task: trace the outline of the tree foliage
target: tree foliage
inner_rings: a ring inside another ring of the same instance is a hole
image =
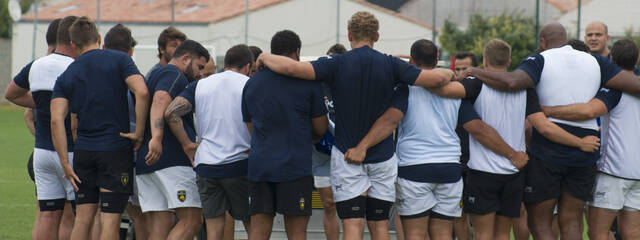
[[[446,20],[442,29],[439,39],[443,49],[452,54],[462,51],[468,51],[477,55],[479,60],[482,59],[483,47],[489,40],[497,38],[501,39],[510,44],[512,49],[511,64],[510,69],[517,67],[521,60],[528,55],[534,52],[536,43],[534,18],[530,17],[522,17],[522,13],[509,13],[505,12],[497,16],[484,16],[478,13],[473,14],[470,18],[468,26],[466,30],[460,30],[456,23]]]
[[[11,36],[11,25],[13,21],[10,16],[8,6],[8,0],[0,0],[0,38],[10,38]],[[19,2],[23,13],[27,12],[32,4],[34,3],[34,0],[20,0]]]

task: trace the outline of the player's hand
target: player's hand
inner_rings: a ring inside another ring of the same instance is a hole
[[[255,63],[257,65],[258,69],[264,68],[265,67],[264,62],[264,60],[265,56],[269,53],[261,53],[258,57]]]
[[[512,165],[519,169],[521,169],[528,163],[529,159],[528,155],[524,152],[518,151],[520,152],[517,152],[513,155],[509,157],[509,159]]]
[[[79,178],[75,173],[70,163],[65,163],[67,164],[63,164],[64,173],[64,177],[71,183],[75,190],[76,191],[80,190],[79,189],[77,185],[81,182]]]
[[[145,157],[145,161],[146,165],[150,166],[156,163],[159,159],[162,154],[162,143],[160,139],[156,138],[151,138],[149,142],[149,144],[148,149],[149,149],[148,153]]]
[[[120,136],[131,140],[133,145],[133,150],[136,151],[139,149],[142,144],[143,140],[143,136],[136,136],[135,133],[122,133],[121,131]]]
[[[199,143],[196,143],[192,142],[183,147],[183,150],[188,157],[193,167],[194,165],[195,167],[194,160],[195,154],[197,149],[199,145]]]
[[[364,160],[366,156],[366,153],[367,149],[366,149],[355,147],[356,148],[351,148],[345,153],[344,158],[348,163],[355,164],[361,164]]]
[[[599,149],[600,145],[600,140],[598,137],[592,136],[586,136],[581,139],[580,150],[586,152],[593,152]]]
[[[455,80],[460,81],[470,76],[472,76],[472,72],[474,68],[475,67],[470,67],[461,72],[461,74],[456,76]]]

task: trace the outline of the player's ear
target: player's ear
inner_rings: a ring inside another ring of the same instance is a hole
[[[509,67],[511,63],[511,59],[509,59],[506,65],[507,69]]]
[[[101,44],[101,36],[99,33],[98,36],[97,43],[99,47]]]
[[[483,57],[483,65],[486,70],[488,66],[488,62],[486,57]]]
[[[377,42],[379,39],[379,34],[377,31],[373,40],[373,42]]]
[[[415,59],[414,61],[413,57],[410,56],[409,59],[409,63],[413,65],[415,65]]]

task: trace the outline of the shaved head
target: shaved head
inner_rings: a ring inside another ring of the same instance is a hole
[[[585,41],[589,47],[590,51],[596,54],[603,56],[608,56],[610,52],[607,45],[611,37],[608,34],[608,27],[603,22],[598,21],[589,23],[586,28],[586,33],[584,37]]]
[[[567,33],[565,29],[561,24],[556,22],[552,22],[542,27],[540,31],[539,39],[540,43],[540,50],[546,50],[552,48],[559,47],[567,43],[568,39],[567,38]]]

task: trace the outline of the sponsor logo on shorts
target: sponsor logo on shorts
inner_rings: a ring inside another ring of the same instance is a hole
[[[304,210],[305,208],[305,200],[302,196],[299,200],[299,204],[300,210]]]
[[[382,214],[384,212],[383,209],[375,209],[375,213],[378,214]]]
[[[46,206],[54,206],[55,203],[51,201],[52,202],[46,202]]]
[[[354,206],[350,209],[353,211],[359,211],[360,209],[360,207],[358,206]]]
[[[181,190],[177,191],[177,197],[180,202],[184,202],[186,199],[186,191],[184,190]]]
[[[128,173],[122,173],[121,176],[121,182],[123,186],[126,186],[129,181],[129,177]]]
[[[470,195],[467,199],[467,200],[470,204],[474,204],[475,202],[475,197],[471,196]]]
[[[84,198],[85,196],[85,194],[83,193],[79,193],[81,194],[77,194],[77,198]]]
[[[602,192],[598,191],[597,193],[596,191],[594,198],[604,198],[606,193],[604,192]]]

